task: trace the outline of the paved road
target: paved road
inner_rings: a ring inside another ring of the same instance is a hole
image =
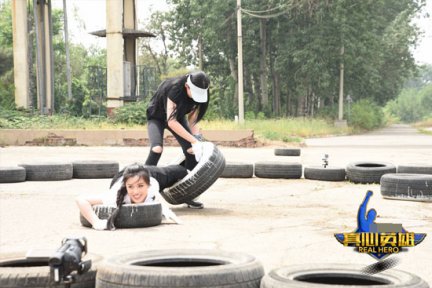
[[[337,137],[321,138],[307,139],[306,142],[309,147],[371,147],[377,148],[378,147],[397,148],[402,147],[402,148],[425,149],[432,149],[432,137],[429,135],[419,134],[416,129],[404,124],[399,124],[397,125],[393,125],[389,127],[361,135],[345,136]]]
[[[358,263],[366,265],[376,262],[370,256],[356,253],[338,243],[334,238],[334,233],[355,231],[356,225],[356,216],[358,208],[367,190],[375,191],[368,207],[378,210],[378,222],[402,223],[407,230],[429,234],[423,243],[400,256],[399,269],[417,274],[432,284],[432,203],[386,200],[381,198],[379,185],[357,185],[346,182],[326,182],[301,179],[291,180],[253,178],[249,179],[220,179],[201,197],[207,208],[203,210],[191,210],[178,206],[171,207],[185,223],[184,225],[166,224],[151,228],[110,231],[97,231],[81,227],[73,198],[82,193],[104,192],[110,179],[88,180],[76,179],[54,182],[27,182],[12,184],[0,184],[0,253],[26,250],[32,248],[56,248],[64,236],[81,235],[88,237],[90,251],[105,257],[138,250],[178,248],[206,248],[239,251],[254,255],[261,260],[267,273],[274,268],[299,263]],[[386,129],[363,135],[308,139],[300,157],[282,157],[273,155],[275,146],[252,149],[220,147],[227,161],[239,162],[276,161],[299,162],[305,165],[320,165],[323,154],[330,154],[330,165],[345,167],[349,162],[366,160],[391,162],[396,165],[409,163],[432,164],[432,136],[418,134],[407,126],[394,126]],[[89,159],[100,160],[107,159],[119,161],[122,166],[135,161],[143,161],[148,151],[148,147],[6,147],[0,149],[0,165],[4,166],[27,162],[59,160],[68,161]],[[167,163],[180,152],[179,147],[168,147],[161,160],[162,164]]]

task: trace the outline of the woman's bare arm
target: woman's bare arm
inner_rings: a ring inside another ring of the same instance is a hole
[[[175,119],[170,119],[170,116],[175,109],[176,105],[173,101],[168,98],[167,101],[167,118],[168,126],[180,136],[192,144],[196,143],[197,139],[191,134]]]
[[[84,196],[80,196],[76,198],[76,202],[83,217],[93,226],[96,221],[100,220],[94,211],[92,207],[94,205],[103,204],[102,198],[101,196],[93,195],[86,195]]]
[[[193,111],[188,115],[188,120],[189,124],[192,134],[192,135],[196,135],[200,133],[200,129],[198,123],[196,123],[196,122],[198,115],[198,109],[197,109]]]

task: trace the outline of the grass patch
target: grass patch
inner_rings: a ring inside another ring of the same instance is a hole
[[[0,129],[89,129],[87,130],[100,129],[106,130],[115,129],[143,129],[144,125],[118,123],[114,123],[105,117],[96,117],[88,118],[57,114],[57,115],[48,116],[36,114],[32,114],[24,111],[20,111],[0,110]]]
[[[289,142],[302,142],[303,138],[320,137],[335,135],[345,135],[353,132],[352,128],[336,128],[333,124],[321,119],[289,118],[284,118],[282,119],[250,120],[246,120],[244,124],[238,124],[232,121],[225,120],[207,121],[202,121],[200,126],[205,130],[228,130],[249,129],[253,130],[257,138],[261,140],[265,140]]]
[[[431,118],[424,120],[420,122],[415,123],[413,126],[418,129],[419,132],[423,134],[432,135],[432,118]]]
[[[239,130],[248,129],[253,130],[257,139],[261,141],[280,141],[290,143],[298,143],[302,142],[304,138],[329,136],[330,135],[345,135],[353,132],[352,128],[336,128],[333,124],[321,119],[291,118],[284,118],[282,119],[260,119],[248,120],[243,124],[238,124],[231,120],[214,120],[210,121],[204,120],[200,122],[200,127],[204,130]],[[21,111],[0,110],[0,129],[84,129],[91,130],[95,129],[99,130],[122,129],[146,129],[146,125],[118,123],[104,117],[87,118],[62,115],[45,116]]]

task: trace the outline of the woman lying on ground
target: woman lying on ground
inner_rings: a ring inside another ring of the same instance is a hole
[[[77,198],[76,202],[84,218],[87,219],[95,230],[115,229],[114,221],[122,204],[157,203],[161,203],[162,207],[162,214],[166,219],[170,219],[179,224],[181,222],[161,198],[159,192],[168,187],[172,186],[173,184],[187,175],[187,169],[179,165],[171,165],[164,167],[150,166],[146,166],[136,163],[128,166],[116,176],[114,178],[111,183],[110,190],[106,193],[95,195],[82,195]],[[92,207],[94,205],[116,206],[117,208],[108,219],[99,219]]]

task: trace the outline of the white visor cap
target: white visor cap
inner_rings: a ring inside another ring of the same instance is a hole
[[[203,103],[207,102],[208,98],[208,88],[204,89],[197,86],[193,84],[190,78],[191,78],[190,74],[187,79],[187,83],[191,91],[192,98],[195,102],[199,103]]]

